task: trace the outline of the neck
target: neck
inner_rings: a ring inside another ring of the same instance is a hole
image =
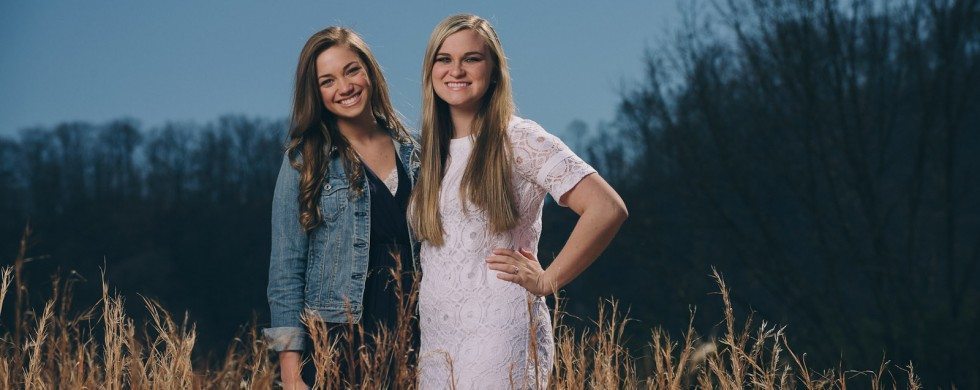
[[[357,144],[366,142],[383,133],[374,117],[370,112],[366,112],[367,115],[361,115],[355,118],[338,118],[337,122],[338,130],[350,143]]]
[[[452,138],[461,138],[470,135],[472,132],[472,124],[476,114],[475,110],[467,110],[450,108],[450,114],[453,125],[453,134]]]

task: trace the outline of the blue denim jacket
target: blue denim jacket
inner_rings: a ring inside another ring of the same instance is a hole
[[[270,348],[276,351],[304,349],[306,340],[300,318],[305,309],[314,310],[325,322],[346,323],[348,306],[355,322],[360,321],[368,263],[370,239],[370,191],[354,199],[349,198],[349,183],[340,157],[334,152],[320,198],[319,206],[322,212],[323,222],[307,235],[298,221],[298,193],[299,173],[289,163],[288,156],[284,156],[276,184],[272,208],[272,241],[269,274],[268,295],[272,327],[262,330]],[[396,141],[396,152],[413,185],[419,164],[417,145],[413,140]],[[413,238],[409,232],[412,244],[413,263],[418,270],[418,261]],[[362,188],[368,188],[366,174]]]

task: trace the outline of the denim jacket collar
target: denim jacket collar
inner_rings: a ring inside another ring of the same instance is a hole
[[[415,174],[420,166],[420,153],[417,142],[409,136],[399,139],[392,136],[392,141],[394,145],[398,160],[409,175],[413,184],[417,181]],[[331,146],[328,157],[330,159],[328,167],[328,176],[335,177],[347,177],[343,167],[343,163],[336,146]]]

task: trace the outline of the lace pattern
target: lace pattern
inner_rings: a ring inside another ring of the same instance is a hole
[[[397,167],[392,170],[388,177],[383,179],[382,181],[388,189],[393,196],[396,195],[397,190],[398,186],[398,171]]]
[[[472,149],[472,142],[468,137],[451,141],[446,173],[440,193],[440,212],[446,236],[444,245],[438,248],[424,241],[421,250],[422,278],[419,299],[421,340],[419,364],[419,384],[421,389],[475,389],[544,388],[553,365],[554,351],[551,318],[544,298],[534,296],[518,285],[498,279],[495,271],[489,270],[484,260],[493,248],[527,248],[536,254],[541,231],[541,215],[546,192],[558,199],[595,170],[572,152],[560,139],[548,133],[535,122],[513,117],[508,128],[514,159],[513,184],[520,216],[516,228],[500,234],[491,234],[485,213],[459,199],[459,188],[466,162]]]

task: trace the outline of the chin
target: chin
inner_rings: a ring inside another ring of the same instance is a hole
[[[448,99],[442,98],[450,107],[460,107],[469,106],[474,104],[480,99],[471,99],[467,97],[461,97],[457,96],[455,97],[451,97]]]
[[[339,118],[347,120],[354,120],[359,118],[363,116],[364,112],[362,109],[361,111],[351,112],[345,112],[342,114],[336,116]]]

